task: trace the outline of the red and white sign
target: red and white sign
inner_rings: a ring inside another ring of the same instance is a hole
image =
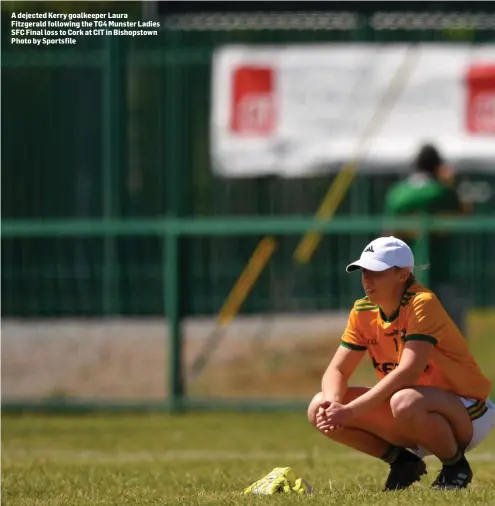
[[[399,44],[328,44],[293,46],[227,46],[216,50],[213,62],[211,129],[211,155],[215,173],[230,177],[247,177],[271,174],[286,177],[311,175],[317,172],[337,170],[342,164],[356,157],[360,160],[360,171],[394,172],[409,167],[419,146],[424,142],[434,142],[450,162],[468,163],[473,169],[495,172],[495,45],[425,44],[411,46]],[[400,90],[391,108],[383,108],[382,104],[392,80],[401,81]],[[374,121],[370,135],[365,134]]]
[[[473,66],[469,70],[467,79],[468,91],[467,125],[468,131],[474,134],[495,134],[495,64],[485,65],[481,64]]]
[[[233,70],[233,85],[231,115],[231,131],[241,135],[268,135],[274,131],[276,118],[275,117],[274,73],[273,69],[265,67],[242,66]]]

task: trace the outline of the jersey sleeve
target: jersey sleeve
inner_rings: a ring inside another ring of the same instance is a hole
[[[403,340],[404,342],[411,341],[426,341],[436,346],[439,341],[446,323],[446,316],[439,301],[431,294],[427,293],[423,293],[418,295],[411,301],[408,313],[407,322],[407,332]]]
[[[364,339],[358,327],[358,317],[356,312],[354,308],[350,312],[347,325],[341,338],[341,346],[342,346],[354,351],[365,351],[367,348],[367,344]]]

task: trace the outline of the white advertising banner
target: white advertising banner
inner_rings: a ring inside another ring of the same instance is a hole
[[[467,169],[495,172],[495,45],[431,44],[408,45],[374,44],[329,44],[325,45],[251,46],[225,46],[216,50],[213,61],[211,131],[211,153],[214,171],[223,177],[254,177],[266,175],[297,177],[336,170],[346,161],[358,159],[361,170],[385,172],[401,170],[410,165],[420,145],[425,142],[433,142],[448,160]]]

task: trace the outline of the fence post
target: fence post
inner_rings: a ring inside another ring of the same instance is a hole
[[[124,115],[125,95],[125,62],[122,47],[123,42],[118,37],[108,36],[103,39],[105,58],[102,70],[102,134],[103,138],[102,147],[103,156],[102,171],[102,213],[104,221],[119,217],[120,207],[119,198],[119,173],[124,172],[122,151],[124,146],[122,137],[125,133],[125,119]],[[106,235],[104,239],[102,306],[104,315],[120,314],[119,268],[116,241],[116,237]]]
[[[416,261],[421,265],[429,265],[429,246],[430,220],[428,215],[422,213],[420,220],[420,226],[419,237],[417,242]],[[427,287],[429,287],[429,282],[430,278],[429,267],[420,271],[417,277],[419,281]]]
[[[182,148],[184,121],[181,108],[183,97],[183,86],[180,62],[176,61],[174,50],[180,46],[180,32],[167,28],[166,35],[167,48],[172,56],[167,62],[165,77],[165,96],[162,104],[165,121],[164,152],[164,169],[166,181],[165,195],[167,215],[172,221],[184,214],[185,200],[184,189],[184,179],[185,175],[182,171]],[[186,239],[175,230],[168,235],[166,251],[166,288],[165,292],[170,344],[170,385],[171,411],[177,411],[181,409],[185,393],[182,363],[182,349],[181,322],[186,313],[184,294],[184,288],[187,284],[187,273],[185,269],[186,257],[184,245]]]
[[[182,341],[180,328],[181,322],[180,308],[179,249],[179,236],[175,230],[171,230],[163,235],[163,287],[164,311],[168,322],[169,334],[168,356],[169,370],[169,390],[171,409],[173,411],[179,411],[182,405],[183,393],[182,362]]]

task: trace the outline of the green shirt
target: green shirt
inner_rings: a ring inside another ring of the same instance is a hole
[[[390,216],[408,216],[427,213],[428,215],[443,214],[461,214],[462,206],[456,191],[444,185],[430,176],[421,174],[414,174],[407,179],[397,183],[391,187],[386,196],[385,205],[385,213]],[[451,276],[452,264],[449,260],[452,255],[452,236],[444,234],[431,234],[430,238],[429,265],[430,263],[429,274],[430,286],[442,282],[452,282]],[[411,236],[400,237],[415,251],[415,237]]]

